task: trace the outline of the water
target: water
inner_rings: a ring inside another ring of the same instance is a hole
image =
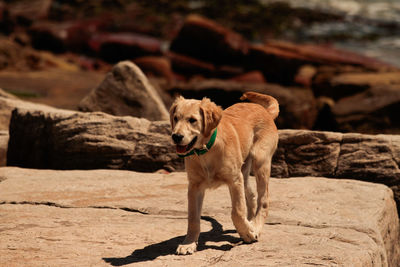
[[[274,2],[287,2],[293,7],[303,7],[315,10],[320,10],[335,14],[343,15],[345,19],[342,21],[319,23],[303,28],[299,34],[301,40],[309,40],[313,41],[322,40],[331,40],[338,47],[361,53],[368,56],[373,57],[400,67],[400,0],[278,0],[259,0],[266,4]]]

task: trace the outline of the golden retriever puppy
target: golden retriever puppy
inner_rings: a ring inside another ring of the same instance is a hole
[[[274,120],[279,115],[279,106],[277,100],[270,96],[252,92],[248,92],[242,95],[241,100],[248,99],[251,103],[238,103],[224,110],[206,98],[202,100],[186,99],[179,97],[175,100],[170,109],[170,116],[172,131],[172,138],[179,156],[185,157],[185,166],[188,178],[188,225],[187,234],[183,242],[177,249],[177,254],[191,254],[196,251],[198,238],[200,233],[200,223],[202,204],[206,188],[214,188],[222,184],[227,184],[231,197],[232,207],[231,218],[238,233],[243,240],[248,243],[257,241],[266,218],[268,210],[268,187],[271,165],[271,160],[278,143],[278,133]],[[251,188],[248,181],[251,169],[255,175],[257,186],[257,195]]]

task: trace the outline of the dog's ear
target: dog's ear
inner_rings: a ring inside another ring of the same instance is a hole
[[[172,129],[174,126],[174,116],[178,103],[184,100],[185,99],[181,96],[180,96],[175,99],[175,100],[172,104],[169,111],[170,118],[170,122]]]
[[[222,108],[218,106],[207,98],[203,98],[200,104],[200,111],[203,118],[203,135],[207,137],[208,136],[210,135],[212,130],[217,127],[222,117]]]

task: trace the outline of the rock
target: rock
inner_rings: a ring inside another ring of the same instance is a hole
[[[161,46],[161,41],[155,38],[139,34],[133,33],[98,33],[92,35],[89,41],[89,45],[90,49],[99,55],[103,59],[108,62],[113,63],[120,61],[127,60],[131,60],[139,57],[153,55],[162,55]]]
[[[162,168],[183,170],[183,163],[176,155],[169,136],[170,127],[168,121],[159,121],[153,122],[143,119],[127,117],[116,117],[101,113],[81,113],[42,107],[38,110],[21,107],[13,111],[10,127],[10,137],[7,162],[11,166],[57,169],[91,169],[100,168],[123,169],[152,172]],[[356,179],[364,181],[386,184],[393,189],[400,207],[399,189],[400,181],[400,135],[377,135],[349,134],[300,130],[279,130],[279,145],[274,157],[272,167],[272,175],[276,177],[317,176]]]
[[[175,250],[186,232],[186,193],[187,181],[184,173],[160,174],[148,174],[123,171],[100,170],[86,171],[62,171],[9,168],[0,168],[0,208],[2,215],[0,221],[0,258],[1,262],[11,262],[16,265],[43,265],[79,265],[83,263],[92,266],[120,266],[134,263],[150,266],[187,266],[216,264],[220,266],[296,266],[315,265],[328,266],[332,265],[347,266],[396,266],[400,265],[399,236],[399,224],[392,193],[386,186],[358,181],[316,178],[270,179],[270,208],[268,218],[258,243],[242,244],[230,219],[230,197],[226,187],[208,191],[205,198],[199,243],[199,251],[189,257],[175,255]]]
[[[256,69],[261,70],[268,81],[288,85],[294,82],[297,74],[303,65],[310,65],[314,66],[327,65],[331,66],[344,65],[350,67],[357,67],[364,71],[369,70],[390,69],[394,69],[394,67],[370,58],[346,51],[340,50],[325,46],[311,45],[302,45],[285,42],[270,42],[263,45],[252,45],[246,58],[247,69]]]
[[[304,128],[308,129],[312,128],[317,115],[316,103],[311,90],[296,88],[293,87],[289,88],[271,84],[239,83],[238,82],[214,79],[199,81],[195,80],[188,83],[177,83],[173,85],[168,90],[171,95],[179,94],[187,98],[201,99],[204,97],[208,97],[218,104],[225,108],[239,102],[239,99],[244,92],[251,91],[268,94],[274,97],[278,100],[280,107],[280,114],[277,119],[277,124],[279,128]]]
[[[212,76],[212,74],[216,72],[216,67],[212,63],[206,62],[187,56],[172,52],[168,52],[167,55],[171,61],[173,70],[181,74],[189,77],[195,75],[203,75],[208,77]]]
[[[38,104],[36,104],[24,101],[18,99],[14,96],[7,93],[1,89],[0,90],[0,131],[8,131],[11,117],[12,110],[18,107],[23,107],[29,109],[36,110],[40,109],[47,108],[46,106]]]
[[[106,76],[102,83],[98,87],[94,89],[83,99],[79,105],[79,109],[83,111],[100,111],[119,116],[126,116],[126,115],[146,118],[152,120],[169,120],[169,114],[160,97],[141,70],[133,63],[127,61],[116,64],[113,68]]]
[[[44,19],[47,18],[52,4],[53,4],[53,0],[24,0],[20,1],[11,1],[8,7],[11,16],[19,19],[20,20],[24,19],[30,22],[40,19]]]
[[[10,127],[10,136],[7,159],[7,164],[13,166],[23,166],[37,168],[60,169],[96,169],[100,168],[123,169],[142,171],[155,171],[162,168],[172,170],[176,168],[182,169],[182,160],[178,158],[171,142],[169,121],[163,121],[151,122],[145,119],[129,117],[116,117],[99,112],[91,113],[84,113],[43,107],[39,109],[25,109],[21,107],[13,111]]]
[[[68,49],[67,44],[68,32],[69,24],[57,24],[46,22],[39,22],[30,27],[28,32],[30,37],[33,48],[40,50],[46,50],[51,51],[55,53],[65,53]]]
[[[168,58],[162,57],[155,57],[150,56],[146,57],[141,57],[134,60],[134,63],[143,71],[146,76],[153,76],[160,77],[166,79],[167,82],[170,83],[175,79],[170,60]]]
[[[399,195],[400,173],[399,165],[400,163],[400,135],[367,135],[351,133],[345,134],[332,132],[328,132],[289,130],[280,130],[279,135],[279,145],[274,157],[272,167],[272,176],[277,177],[310,176],[319,176],[339,178],[348,178],[378,183],[382,183],[392,187],[396,195]],[[400,213],[400,198],[396,198],[396,199]]]
[[[396,68],[386,63],[370,57],[364,56],[360,54],[348,51],[335,48],[331,46],[324,45],[304,44],[297,44],[289,42],[275,41],[270,41],[265,45],[268,47],[277,49],[283,51],[290,52],[296,55],[300,58],[305,58],[308,62],[308,63],[313,65],[318,64],[335,66],[340,65],[346,65],[350,66],[361,67],[365,69],[373,70],[388,69],[394,69]]]
[[[319,68],[313,80],[312,88],[316,96],[325,96],[330,97],[336,100],[362,92],[372,87],[381,85],[382,86],[387,86],[395,84],[400,84],[400,72],[398,71],[378,72],[364,71],[359,68],[349,67],[329,67],[326,66]]]
[[[333,106],[332,111],[339,129],[346,132],[357,132],[375,134],[385,133],[392,134],[400,134],[400,123],[397,115],[400,114],[400,83],[398,84],[374,85],[365,91],[352,96],[346,97],[341,99]]]
[[[245,83],[266,83],[266,80],[261,71],[251,71],[231,78],[231,80],[238,82]]]
[[[9,136],[8,131],[0,130],[0,167],[5,166],[6,166],[7,158],[7,151]]]
[[[277,83],[285,85],[289,85],[294,83],[294,79],[297,73],[301,66],[307,64],[307,58],[303,56],[290,51],[283,50],[278,48],[265,45],[252,45],[246,58],[246,64],[247,69],[254,70],[260,70],[268,81],[273,83]]]
[[[321,121],[329,120],[333,116],[337,127],[333,130],[347,132],[374,133],[383,133],[396,134],[400,132],[400,128],[395,115],[399,109],[400,72],[362,72],[358,69],[346,68],[329,68],[325,67],[320,69],[314,79],[312,87],[315,95],[320,96],[333,98],[336,102],[331,108],[331,113],[327,112]],[[318,129],[326,130],[328,129],[319,127]]]
[[[195,15],[191,15],[187,17],[183,26],[176,38],[172,41],[170,49],[173,52],[181,54],[218,65],[239,65],[243,62],[244,56],[248,51],[248,43],[242,36],[224,27],[209,19]]]

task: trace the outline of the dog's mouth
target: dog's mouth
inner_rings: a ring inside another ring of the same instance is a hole
[[[181,146],[183,145],[176,145],[176,149],[177,153],[181,154],[190,151],[196,142],[197,140],[197,136],[193,138],[191,142],[187,145]]]

